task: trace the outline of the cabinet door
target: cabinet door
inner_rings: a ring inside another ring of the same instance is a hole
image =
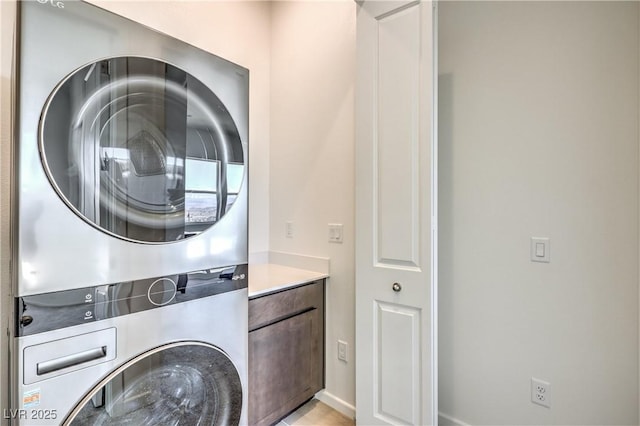
[[[435,211],[436,169],[434,111],[434,48],[432,3],[428,1],[403,1],[358,1],[357,30],[358,67],[356,101],[356,401],[358,422],[367,425],[392,424],[436,424],[436,399],[435,300]]]
[[[313,396],[323,386],[322,315],[318,309],[313,309],[304,313],[253,331],[249,333],[249,423],[253,425],[264,425],[271,424],[282,417]]]

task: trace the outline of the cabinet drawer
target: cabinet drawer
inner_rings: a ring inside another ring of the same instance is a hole
[[[312,283],[291,289],[288,289],[278,293],[266,295],[249,300],[249,316],[248,325],[250,331],[289,317],[313,308],[323,308],[324,303],[323,292],[323,279]]]

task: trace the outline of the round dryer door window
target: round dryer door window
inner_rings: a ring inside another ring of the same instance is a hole
[[[231,114],[218,97],[198,79],[175,66],[153,59],[134,57],[117,57],[96,62],[75,71],[60,84],[49,98],[42,117],[40,132],[41,154],[46,173],[57,192],[71,209],[90,224],[114,236],[133,241],[151,243],[165,243],[196,235],[217,223],[231,208],[241,187],[245,172],[242,142]]]
[[[237,425],[240,421],[242,409],[242,386],[235,366],[223,352],[212,346],[199,343],[186,343],[182,342],[159,348],[132,360],[114,372],[94,388],[71,413],[63,425],[122,425],[143,426],[170,425]]]

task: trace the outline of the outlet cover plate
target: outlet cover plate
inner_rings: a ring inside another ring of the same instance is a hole
[[[531,402],[551,409],[551,398],[552,396],[550,383],[542,380],[531,377]]]
[[[347,342],[340,340],[338,340],[338,359],[347,362],[348,360],[348,356],[347,349],[348,351],[348,346]]]

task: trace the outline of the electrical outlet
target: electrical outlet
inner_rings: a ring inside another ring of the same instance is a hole
[[[550,383],[531,377],[531,402],[549,408],[551,407],[551,387]]]
[[[293,228],[293,222],[289,221],[286,222],[285,231],[285,236],[288,238],[293,238],[294,231]]]
[[[338,340],[338,359],[347,362],[347,352],[348,346],[347,342],[340,340]]]

